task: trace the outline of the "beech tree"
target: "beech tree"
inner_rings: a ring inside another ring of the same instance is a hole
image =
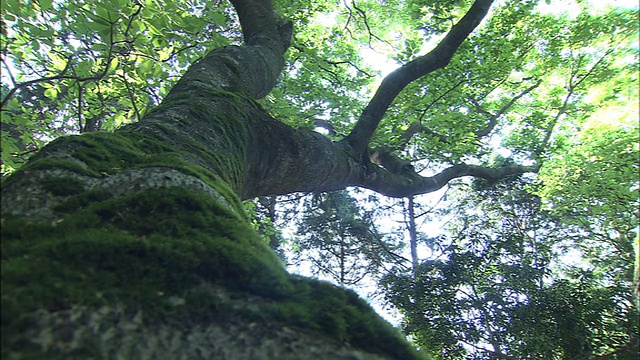
[[[269,0],[234,0],[213,11],[211,4],[172,3],[164,7],[152,1],[60,4],[42,0],[27,8],[12,0],[3,9],[3,60],[9,82],[3,85],[3,155],[6,171],[20,167],[15,155],[41,147],[39,142],[68,128],[85,134],[58,138],[41,149],[2,183],[2,357],[234,358],[418,358],[422,356],[354,294],[325,283],[288,275],[276,256],[253,230],[240,201],[260,196],[363,187],[388,196],[403,197],[437,191],[453,179],[470,176],[493,180],[516,174],[537,172],[557,140],[563,118],[593,110],[579,101],[591,85],[610,79],[617,65],[611,58],[627,51],[632,13],[621,11],[606,20],[587,14],[569,23],[534,13],[536,1],[507,2],[486,19],[494,1],[387,4],[351,2],[339,18],[347,24],[315,38],[293,26],[311,25],[309,18],[329,3],[281,3],[275,8]],[[385,10],[405,15],[412,20],[398,23],[406,33],[394,59],[400,66],[386,76],[364,103],[357,94],[372,83],[354,48],[344,45],[340,53],[316,49],[319,41],[335,42],[346,33],[359,43],[382,41],[375,28],[392,33],[394,22],[385,19]],[[521,156],[520,165],[488,166],[485,158],[495,149],[490,140],[497,128],[515,127],[503,143]],[[43,125],[40,140],[23,132],[30,122]],[[422,55],[422,36],[438,36],[437,45]],[[187,63],[181,53],[214,48]],[[317,74],[314,84],[334,91],[304,88],[303,83]],[[13,76],[8,58],[25,71],[21,77]],[[513,119],[505,115],[519,106],[529,109]],[[91,31],[77,32],[82,15]],[[594,40],[605,45],[584,49],[583,42]],[[9,22],[26,31],[11,34]],[[217,31],[215,24],[229,25],[228,33]],[[93,132],[101,127],[108,130],[127,122],[113,132]],[[175,83],[167,79],[187,67]],[[548,99],[529,96],[542,89]],[[470,36],[485,20],[478,37]],[[206,44],[188,42],[200,36]],[[183,41],[177,50],[171,41]],[[327,136],[313,130],[324,127]],[[416,156],[416,168],[407,156]]]

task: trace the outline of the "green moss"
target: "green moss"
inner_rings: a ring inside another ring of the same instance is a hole
[[[62,176],[60,177],[51,177],[43,179],[41,183],[45,190],[57,196],[66,196],[75,195],[79,193],[83,192],[84,185],[81,181],[76,178],[71,177],[67,176]]]
[[[187,92],[179,92],[174,94],[170,97],[165,98],[163,102],[157,106],[150,110],[148,114],[158,113],[163,111],[174,107],[177,105],[189,105],[192,101],[192,96]]]
[[[224,94],[208,94],[227,98],[228,111],[226,119],[215,118],[220,111],[200,102],[189,102],[191,119],[212,125],[226,139],[215,145],[223,150],[214,153],[206,144],[184,142],[178,149],[154,137],[133,132],[97,133],[66,137],[56,141],[3,184],[7,185],[29,174],[30,169],[66,169],[81,175],[101,178],[132,169],[155,166],[175,169],[197,177],[217,191],[232,205],[233,209],[202,193],[181,188],[156,188],[117,198],[102,190],[85,190],[69,177],[51,177],[43,183],[46,190],[68,198],[53,209],[60,218],[50,223],[36,223],[8,217],[2,219],[2,329],[2,349],[32,351],[21,336],[29,325],[28,314],[38,309],[61,310],[75,305],[96,306],[121,304],[129,311],[144,310],[146,320],[173,320],[189,325],[206,322],[236,310],[229,309],[215,296],[188,292],[202,281],[222,286],[237,294],[249,294],[266,299],[258,312],[247,308],[241,315],[270,322],[293,324],[372,351],[386,354],[399,359],[419,358],[402,336],[353,293],[322,282],[288,275],[277,257],[253,230],[232,187],[242,183],[243,169],[240,163],[244,150],[244,128],[238,114],[248,101],[240,96]],[[171,295],[185,298],[185,305],[177,306],[167,300]],[[47,157],[51,153],[69,153],[78,160]],[[208,166],[195,165],[190,159],[195,158]]]
[[[3,182],[3,188],[19,181],[24,176],[30,176],[28,170],[65,169],[80,175],[102,178],[127,170],[148,167],[161,167],[170,168],[197,177],[209,185],[218,189],[222,196],[228,199],[236,199],[235,193],[227,183],[236,184],[242,177],[241,166],[230,166],[228,162],[240,162],[232,155],[216,155],[199,143],[184,144],[185,150],[180,151],[153,137],[134,132],[123,131],[115,133],[93,133],[80,136],[70,136],[57,139],[50,146],[71,150],[73,156],[88,166],[83,166],[78,162],[69,159],[53,158],[47,156],[47,151],[37,155],[25,166]],[[57,180],[53,177],[43,184],[48,191],[58,191],[57,195],[74,195],[80,192],[81,186],[74,190],[74,186],[80,183],[75,179],[67,185],[63,184],[63,179],[71,180],[69,176]],[[97,194],[86,194],[70,200],[56,209],[68,213],[77,203]],[[190,161],[195,155],[199,157],[212,169],[230,169],[224,177],[203,166],[197,165]],[[232,205],[239,210],[244,208],[239,201],[231,200]]]
[[[119,171],[132,165],[143,163],[145,157],[148,153],[167,152],[176,151],[169,146],[163,145],[160,141],[145,135],[125,131],[116,133],[93,133],[80,136],[68,136],[57,139],[53,142],[43,151],[36,155],[32,159],[23,169],[66,169],[79,174],[100,178]],[[58,158],[50,158],[48,154],[56,149],[61,147],[63,151],[70,149],[71,155],[81,162]],[[17,177],[19,178],[20,172],[16,172]],[[84,161],[85,166],[80,163]]]
[[[106,190],[95,190],[85,191],[77,195],[71,196],[61,203],[53,208],[54,211],[62,213],[72,213],[91,204],[102,201],[106,200],[112,197],[111,193]]]
[[[117,302],[123,303],[131,310],[143,308],[152,317],[164,318],[167,313],[176,309],[156,294],[181,294],[202,279],[222,284],[227,288],[241,291],[262,293],[286,286],[286,274],[279,260],[257,237],[243,218],[228,210],[211,198],[202,198],[203,194],[175,188],[144,191],[128,198],[112,199],[93,204],[54,224],[35,224],[16,219],[4,219],[2,229],[2,269],[3,277],[2,316],[3,334],[13,334],[21,316],[40,308],[51,309],[63,309],[75,304],[97,306]],[[210,309],[213,304],[200,304]],[[3,335],[3,342],[12,342]],[[16,345],[3,343],[3,347]]]
[[[97,178],[109,176],[132,168],[156,166],[169,167],[198,176],[206,183],[220,178],[236,190],[243,183],[244,167],[242,163],[246,149],[246,125],[242,119],[260,106],[250,98],[224,91],[207,90],[200,94],[179,93],[171,97],[153,112],[171,107],[188,115],[181,119],[193,130],[200,127],[214,130],[220,137],[211,144],[181,139],[179,149],[158,138],[136,132],[122,131],[111,133],[94,133],[58,138],[21,169],[65,169],[78,174]],[[170,138],[181,131],[182,124],[155,124],[159,128],[164,128]],[[22,172],[18,171],[14,175],[3,181],[4,187],[19,180]],[[70,153],[76,160],[48,156],[58,153]],[[194,165],[195,162],[205,166]]]
[[[18,329],[25,326],[22,316],[40,308],[59,310],[75,305],[99,306],[120,303],[132,313],[142,308],[148,320],[169,318],[188,323],[201,323],[229,313],[217,298],[199,293],[186,294],[203,279],[240,294],[244,293],[261,296],[268,299],[258,313],[249,311],[243,315],[269,322],[283,322],[318,332],[368,350],[386,353],[396,358],[409,359],[417,357],[397,331],[376,315],[374,311],[354,293],[323,282],[288,275],[277,257],[257,235],[246,220],[211,198],[203,197],[201,193],[177,188],[161,188],[141,192],[128,197],[89,202],[73,214],[54,224],[35,224],[16,219],[4,219],[2,229],[2,347],[15,349],[21,340]],[[185,298],[185,306],[176,306],[166,301],[171,294]]]
[[[339,340],[353,344],[360,348],[376,353],[383,353],[398,359],[416,359],[421,358],[419,353],[409,346],[400,331],[394,328],[380,317],[372,308],[353,291],[339,288],[329,283],[302,277],[291,277],[292,287],[282,301],[270,304],[268,312],[277,318],[286,319],[288,323],[315,330]]]

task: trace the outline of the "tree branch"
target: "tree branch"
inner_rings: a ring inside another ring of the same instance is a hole
[[[210,53],[203,59],[190,68],[194,78],[183,81],[173,88],[182,90],[180,86],[197,87],[201,82],[200,87],[221,86],[227,90],[242,92],[256,99],[264,97],[273,87],[284,66],[283,54],[290,45],[291,38],[293,31],[292,23],[281,18],[273,10],[271,0],[231,0],[238,15],[246,46],[238,47],[231,46],[215,50]],[[211,79],[198,79],[198,75],[193,73],[208,71]],[[219,66],[220,62],[225,64],[224,69]],[[230,86],[225,86],[226,81]]]
[[[282,21],[274,11],[271,0],[230,0],[238,15],[244,38],[245,44],[251,46],[257,46],[280,47],[283,54],[290,44],[290,38],[291,34],[281,33],[280,27],[290,23]]]
[[[402,141],[400,148],[403,149],[408,143],[414,135],[421,132],[431,136],[437,139],[443,143],[450,143],[449,138],[446,136],[435,132],[426,127],[420,122],[413,122],[409,127],[400,137]]]
[[[401,174],[395,174],[385,169],[375,166],[371,166],[370,171],[365,178],[363,184],[358,184],[361,186],[391,197],[403,197],[434,192],[445,186],[448,182],[454,179],[467,176],[477,177],[489,180],[498,180],[507,176],[528,173],[534,173],[540,170],[538,166],[509,165],[496,168],[463,164],[459,164],[450,167],[433,176],[425,177],[421,176],[414,172],[409,172],[408,169]]]
[[[522,97],[531,92],[541,84],[541,81],[536,81],[536,83],[515,96],[502,107],[497,113],[493,114],[483,109],[477,101],[473,100],[471,101],[475,106],[477,111],[489,117],[489,121],[486,127],[474,133],[478,139],[486,136],[490,134],[498,123],[498,119]],[[402,142],[400,148],[404,148],[412,137],[416,134],[422,132],[431,136],[444,143],[450,143],[448,137],[437,133],[424,126],[420,121],[411,124],[407,130],[400,136]],[[454,89],[464,82],[461,82],[450,90]],[[449,92],[448,90],[445,94]],[[423,114],[426,112],[426,109]]]
[[[488,125],[484,128],[474,133],[478,138],[487,136],[491,133],[497,124],[497,121],[499,117],[505,114],[508,109],[516,103],[516,101],[532,91],[540,85],[541,81],[537,80],[535,84],[524,90],[519,94],[514,97],[501,108],[496,114],[492,114],[484,110],[477,102],[473,101],[474,104],[478,110],[478,111],[486,114],[490,116]]]
[[[364,154],[370,140],[387,109],[399,93],[410,83],[421,77],[447,65],[461,44],[478,25],[486,15],[493,1],[489,0],[476,0],[467,13],[451,30],[437,46],[426,55],[419,57],[397,69],[387,76],[382,82],[376,93],[362,113],[352,131],[344,140],[358,153]]]
[[[579,69],[574,70],[573,72],[574,64],[572,64],[572,72],[569,78],[567,86],[567,93],[560,108],[558,110],[555,117],[554,117],[545,130],[545,137],[536,152],[540,154],[544,152],[550,141],[554,129],[562,115],[566,114],[569,103],[577,88],[580,84],[590,76],[591,76],[596,69],[604,60],[608,56],[613,52],[613,49],[609,49],[598,60],[587,72],[587,73],[580,78],[578,76]],[[581,62],[581,56],[577,61]],[[576,65],[574,66],[577,68],[580,66]]]
[[[4,108],[17,91],[23,88],[42,82],[50,82],[60,80],[74,80],[77,82],[85,82],[98,81],[104,79],[108,74],[111,64],[115,57],[114,54],[114,31],[113,29],[115,22],[110,20],[104,19],[105,22],[109,22],[111,29],[109,35],[109,41],[105,64],[101,73],[88,77],[72,76],[66,74],[74,67],[72,66],[74,55],[67,56],[67,62],[64,69],[63,69],[56,75],[43,77],[36,79],[19,83],[14,86],[2,100],[0,104],[0,108]]]

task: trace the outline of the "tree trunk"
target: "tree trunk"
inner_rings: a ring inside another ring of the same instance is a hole
[[[420,357],[397,332],[356,295],[326,283],[288,275],[276,256],[252,229],[239,199],[302,190],[340,188],[354,181],[350,162],[345,160],[344,150],[318,134],[290,128],[274,120],[253,100],[269,92],[284,64],[283,55],[291,35],[290,25],[275,19],[268,1],[235,1],[245,36],[246,46],[217,49],[192,66],[159,106],[139,122],[112,133],[92,133],[58,139],[45,148],[23,168],[2,183],[2,358],[14,358],[281,359],[407,359]]]
[[[413,274],[414,279],[416,282],[420,279],[419,259],[417,251],[417,233],[415,221],[415,210],[414,199],[412,196],[408,198],[408,220],[409,222],[408,227],[410,242],[411,257]]]
[[[245,92],[230,92],[232,85],[216,87],[210,83],[229,84],[224,76],[245,70],[227,67],[232,56],[244,62],[243,48],[226,48],[213,53],[191,69],[159,108],[140,122],[113,133],[95,133],[56,139],[26,166],[4,182],[2,192],[2,278],[2,355],[11,358],[43,358],[266,359],[417,358],[417,353],[403,340],[402,336],[353,293],[328,284],[288,275],[275,255],[251,228],[239,198],[258,195],[276,186],[279,175],[296,167],[292,159],[269,160],[290,143],[306,137],[305,147],[320,138],[301,131],[297,132],[273,122]],[[266,146],[265,139],[281,136],[284,128],[291,134],[277,145]],[[312,174],[296,174],[298,179]]]
[[[421,177],[412,170],[398,174],[370,163],[367,146],[376,125],[397,93],[412,80],[445,65],[462,42],[486,14],[492,1],[477,0],[467,14],[434,51],[407,64],[387,79],[349,136],[337,143],[315,132],[292,128],[275,120],[254,101],[269,93],[282,69],[292,33],[291,24],[276,17],[268,0],[232,0],[240,19],[246,45],[220,48],[193,64],[160,105],[140,121],[112,133],[92,133],[61,138],[48,145],[23,168],[2,182],[2,358],[286,359],[403,359],[422,358],[396,331],[353,293],[325,283],[287,274],[279,259],[252,229],[240,200],[262,195],[284,194],[299,191],[327,191],[357,185],[398,197],[437,190],[453,178],[469,175],[494,178],[536,169],[516,166],[493,169],[457,164],[432,177]]]

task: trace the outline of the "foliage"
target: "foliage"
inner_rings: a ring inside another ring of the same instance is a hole
[[[298,211],[297,204],[303,195],[294,194],[287,196],[265,196],[249,201],[244,202],[255,229],[284,262],[288,259],[285,252],[288,238],[282,232],[288,225],[294,221]]]
[[[187,66],[208,50],[230,43],[234,38],[234,33],[228,31],[232,21],[228,9],[213,2],[199,3],[190,0],[163,2],[153,0],[85,1],[67,2],[6,0],[2,2],[2,135],[2,148],[3,174],[19,167],[28,156],[50,140],[64,134],[114,129],[124,123],[136,121],[161,100]]]
[[[598,273],[624,274],[628,270],[625,266],[616,268],[605,262],[593,268],[565,264],[566,273],[557,264],[569,261],[561,249],[575,239],[589,239],[589,234],[574,232],[570,225],[542,208],[540,199],[525,190],[525,185],[532,186],[530,180],[517,179],[496,184],[476,182],[475,189],[459,188],[457,202],[450,205],[447,216],[451,217],[447,232],[433,247],[440,254],[421,263],[418,279],[411,273],[399,272],[386,277],[381,284],[386,288],[388,299],[404,314],[403,327],[419,345],[434,351],[434,356],[445,359],[528,358],[561,359],[587,358],[618,353],[618,358],[631,358],[637,338],[637,310],[632,307],[631,288],[624,282],[602,281]]]
[[[570,224],[582,231],[592,235],[591,239],[584,239],[579,244],[589,257],[610,263],[613,267],[622,268],[633,262],[633,251],[632,244],[638,230],[639,216],[639,167],[638,128],[637,119],[617,124],[609,119],[604,123],[598,118],[593,118],[575,138],[567,142],[565,152],[554,157],[543,167],[539,179],[543,185],[538,192],[543,198],[547,207]],[[617,281],[630,279],[627,273]]]
[[[583,102],[588,89],[612,82],[617,89],[627,85],[620,82],[629,76],[617,76],[629,63],[617,61],[633,51],[635,13],[617,8],[601,14],[587,8],[577,17],[537,13],[535,0],[497,8],[481,29],[464,43],[448,67],[406,88],[388,112],[374,138],[374,145],[386,145],[418,160],[428,159],[433,168],[461,161],[483,163],[496,146],[483,132],[495,128],[504,132],[502,146],[528,157],[541,157],[565,140],[574,128],[601,105]],[[186,67],[207,50],[239,41],[239,33],[229,4],[218,2],[173,1],[165,4],[152,0],[132,2],[30,2],[27,7],[10,0],[3,2],[3,74],[2,159],[5,173],[14,169],[45,142],[62,134],[113,129],[127,122],[136,121],[158,103]],[[262,103],[284,123],[311,128],[322,127],[331,137],[347,134],[380,74],[380,59],[386,59],[385,67],[401,64],[425,52],[463,14],[470,1],[426,2],[385,2],[363,1],[344,4],[323,2],[285,1],[276,3],[276,10],[295,22],[296,33],[281,82]],[[424,130],[409,137],[412,123],[420,123]],[[597,103],[606,104],[616,94],[612,92]],[[368,59],[362,54],[376,54],[377,61]]]
[[[391,301],[405,314],[404,327],[420,345],[442,358],[501,356],[563,358],[613,355],[624,359],[637,331],[637,309],[632,309],[629,292],[632,239],[638,223],[638,145],[637,106],[622,110],[637,102],[637,10],[617,8],[596,9],[578,0],[579,13],[544,13],[537,1],[507,1],[495,5],[491,16],[466,40],[447,67],[407,86],[385,114],[370,145],[390,149],[403,158],[412,159],[419,173],[433,173],[453,164],[505,164],[495,153],[510,154],[512,163],[534,163],[541,166],[538,182],[475,183],[475,188],[464,188],[443,214],[453,218],[447,234],[428,243],[440,256],[422,260],[419,272],[396,271],[382,282]],[[137,121],[159,103],[184,70],[208,50],[239,42],[240,32],[230,3],[186,0],[89,1],[2,1],[2,174],[13,171],[46,142],[63,134],[115,129],[122,124]],[[280,82],[261,104],[280,121],[296,127],[320,128],[336,141],[349,132],[378,83],[379,76],[426,53],[464,15],[472,1],[277,1],[276,10],[295,24],[295,35]],[[314,260],[317,273],[327,274],[342,284],[353,284],[393,261],[396,244],[391,244],[374,228],[369,211],[345,192],[312,195],[299,222],[298,255]],[[255,224],[275,250],[283,240],[278,227],[293,220],[293,215],[275,214],[275,199],[263,198]],[[45,180],[45,188],[72,198],[58,211],[71,211],[108,198],[108,193],[76,193],[67,178]],[[156,145],[143,163],[188,168],[179,158],[164,158],[165,145]],[[336,339],[350,334],[341,317],[319,317],[320,327],[336,329]],[[119,171],[121,164],[101,162],[102,169],[74,169],[94,177]],[[310,317],[306,310],[276,306],[282,317],[295,317],[301,324]],[[561,252],[580,249],[581,261],[578,266],[562,264]],[[96,146],[86,163],[112,155],[113,148]],[[355,314],[350,294],[340,293],[342,314]],[[301,297],[313,298],[329,286],[312,289],[301,279]],[[138,166],[141,154],[131,151],[130,166]],[[115,141],[113,147],[127,153],[130,145]],[[78,165],[62,159],[54,166],[70,167]],[[31,166],[53,166],[36,161]],[[333,304],[320,304],[325,311]]]
[[[594,356],[625,358],[634,347],[637,315],[630,306],[629,276],[632,259],[631,240],[638,223],[637,76],[636,51],[637,11],[619,8],[594,9],[581,2],[579,14],[542,13],[533,1],[501,7],[465,42],[447,67],[407,87],[388,111],[373,139],[374,145],[389,146],[418,162],[417,170],[437,171],[447,164],[470,163],[506,164],[496,152],[513,156],[506,162],[535,161],[542,165],[540,184],[524,190],[521,185],[483,184],[467,200],[445,206],[462,227],[442,238],[421,238],[423,248],[427,241],[436,259],[424,260],[418,273],[425,274],[417,283],[409,271],[387,277],[383,283],[392,301],[405,316],[405,329],[419,345],[443,358],[500,356],[562,358]],[[310,72],[300,65],[289,69],[267,107],[299,126],[320,126],[339,139],[359,112],[363,93],[348,92],[349,86],[373,85],[366,75],[377,71],[362,67],[372,64],[352,53],[352,41],[361,49],[371,47],[399,65],[422,54],[461,12],[449,2],[406,3],[386,2],[383,10],[364,0],[355,7],[332,8],[340,20],[330,26],[309,25],[322,39],[313,45],[322,56],[310,63],[319,66]],[[330,77],[323,68],[323,60],[344,56],[352,60]],[[335,243],[336,235],[318,225],[322,229],[313,243],[320,248]],[[563,253],[573,254],[581,248],[579,264],[567,263]],[[320,274],[327,264],[322,257],[311,270]],[[309,208],[303,217],[318,217],[318,210]],[[297,40],[311,41],[315,34],[302,34]],[[320,217],[328,229],[334,223],[326,216]],[[349,94],[350,99],[334,100],[337,94]],[[322,84],[324,93],[308,84]],[[476,202],[491,193],[481,207]],[[302,117],[294,115],[301,103]],[[304,63],[302,54],[292,59]],[[397,20],[389,23],[390,12]],[[398,39],[388,35],[402,33]]]

